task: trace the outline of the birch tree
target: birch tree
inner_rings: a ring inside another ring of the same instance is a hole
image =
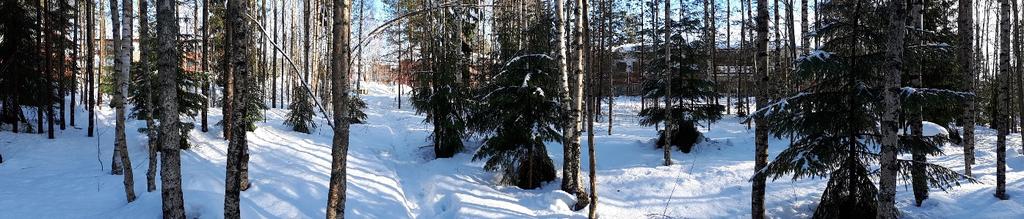
[[[1010,0],[1000,0],[999,41],[999,69],[997,82],[999,91],[996,95],[998,99],[995,103],[997,114],[993,119],[997,130],[996,155],[996,182],[995,197],[1004,200],[1010,199],[1006,192],[1006,139],[1009,132],[1010,121],[1008,120],[1011,103],[1009,94],[1010,62],[1010,10],[1011,4],[1016,4]]]
[[[898,211],[895,206],[896,181],[899,168],[897,163],[898,131],[897,119],[899,107],[898,88],[903,67],[903,39],[906,33],[905,27],[906,15],[905,0],[890,0],[888,4],[890,13],[887,34],[884,73],[883,113],[881,119],[882,138],[879,162],[881,167],[879,179],[879,188],[877,218],[896,218]]]
[[[969,93],[975,93],[975,88],[974,83],[976,76],[973,45],[974,39],[973,0],[959,0],[957,24],[958,36],[961,44],[957,48],[957,60],[960,65],[962,90]],[[964,168],[964,175],[971,176],[971,166],[974,162],[974,134],[976,109],[975,108],[975,98],[972,96],[965,97],[963,114],[961,116],[961,124],[963,131]]]
[[[121,30],[120,13],[118,9],[118,0],[110,0],[110,11],[111,29],[114,53],[117,57],[114,58],[114,71],[121,71],[122,59],[120,50],[122,49],[121,42],[122,42],[120,34]],[[123,174],[123,162],[120,157],[121,149],[119,142],[115,141],[113,154],[112,152],[111,174],[115,175],[119,175]],[[120,86],[116,86],[118,87],[115,92],[115,96],[111,101],[111,105],[117,108],[120,100],[117,96],[120,91]],[[122,130],[115,128],[115,136],[118,136],[118,133],[122,133]],[[115,75],[115,81],[120,81],[119,75]],[[105,57],[101,55],[101,64],[105,58]],[[99,94],[102,96],[102,89]],[[100,78],[101,84],[102,86],[102,78]],[[100,40],[105,42],[105,39]],[[40,131],[42,131],[41,126],[40,127]]]
[[[571,77],[568,71],[566,36],[566,21],[565,0],[556,0],[556,30],[557,54],[558,70],[561,76],[562,88],[566,95],[563,95],[562,104],[569,107],[567,119],[563,125],[564,132],[563,145],[563,167],[561,189],[568,193],[577,195],[577,210],[588,202],[585,193],[582,188],[580,171],[581,135],[581,127],[580,112],[582,104],[582,91],[583,87],[582,80],[583,65],[582,52],[578,52],[574,58],[574,68]],[[577,49],[582,47],[582,34],[575,34],[573,39]],[[574,26],[578,31],[582,30],[582,20],[577,19]],[[576,0],[577,5],[588,4],[588,0]],[[574,12],[576,16],[580,16],[581,10],[577,7]]]

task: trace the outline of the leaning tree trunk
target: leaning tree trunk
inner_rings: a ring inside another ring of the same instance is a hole
[[[974,38],[974,26],[972,0],[959,0],[958,15],[957,21],[960,46],[957,47],[957,58],[961,68],[961,87],[963,91],[971,93],[975,92],[974,82],[976,77],[973,46]],[[976,109],[975,104],[975,96],[965,97],[963,114],[961,116],[963,131],[963,144],[965,169],[964,174],[968,176],[972,175],[971,170],[971,166],[974,162],[974,134]]]
[[[996,101],[997,113],[995,120],[998,132],[996,146],[996,159],[997,175],[995,196],[1000,199],[1005,200],[1009,198],[1006,192],[1006,165],[1005,161],[1006,157],[1006,140],[1009,130],[1010,122],[1008,119],[1011,105],[1009,92],[1010,64],[1010,10],[1011,0],[1001,0],[999,27],[1000,25],[999,40],[999,71],[998,75],[999,91],[997,94],[999,100]]]
[[[904,0],[890,0],[888,4],[890,12],[887,34],[884,83],[883,112],[881,120],[882,138],[881,142],[879,188],[877,218],[895,218],[898,211],[895,206],[896,181],[899,168],[897,164],[898,128],[897,118],[900,105],[898,95],[903,66],[903,58],[904,38],[906,34],[905,25],[905,19],[906,9]]]
[[[249,48],[252,42],[249,34],[250,26],[244,15],[249,9],[250,0],[228,0],[226,23],[232,27],[228,32],[230,36],[228,53],[232,54],[229,64],[233,72],[235,94],[232,99],[233,108],[231,112],[233,118],[230,125],[231,129],[227,154],[224,211],[225,218],[240,218],[239,200],[241,191],[243,187],[243,172],[244,152],[247,148],[246,123],[244,118],[246,111],[245,103],[250,96],[249,92],[251,79]]]
[[[123,36],[120,43],[121,47],[119,51],[120,67],[117,77],[117,88],[114,95],[114,99],[116,108],[115,143],[120,160],[122,164],[125,190],[128,202],[135,201],[133,173],[127,146],[126,137],[126,113],[128,85],[129,75],[131,67],[132,39],[132,17],[133,9],[131,0],[123,0],[123,10],[122,29]]]
[[[767,49],[768,37],[768,21],[767,0],[757,0],[757,17],[755,18],[757,35],[756,42],[755,76],[757,93],[755,101],[758,109],[764,107],[768,104],[769,88],[768,68],[769,64]],[[767,121],[761,117],[755,117],[755,171],[760,171],[767,166],[768,131]],[[752,184],[752,218],[760,219],[765,218],[764,199],[766,184],[766,177],[762,175],[755,175]]]
[[[178,112],[177,78],[179,73],[178,68],[180,61],[180,54],[177,47],[178,27],[176,13],[176,0],[157,0],[157,22],[160,57],[158,61],[159,68],[158,75],[160,83],[159,91],[161,108],[162,112]],[[179,119],[177,113],[162,113],[160,123],[161,175],[162,218],[172,218],[177,219],[185,217],[181,184],[180,163],[180,142]]]
[[[328,195],[326,219],[345,218],[346,183],[347,179],[346,174],[347,158],[349,143],[349,111],[348,96],[349,82],[348,73],[350,69],[349,61],[351,55],[349,50],[351,9],[351,0],[333,0],[333,31],[331,58],[331,87],[334,111],[333,116],[334,126],[332,144],[332,161]]]
[[[118,7],[118,0],[110,0],[110,14],[112,29],[111,29],[114,53],[118,56],[114,60],[114,66],[115,71],[121,71],[122,61],[120,57],[122,48],[121,45],[121,35],[120,37],[121,26],[120,17]],[[123,174],[123,164],[120,157],[121,151],[120,143],[115,142],[114,146],[114,150],[112,154],[111,170],[111,174],[115,175],[119,175]],[[111,101],[114,106],[120,105],[119,100],[121,99],[116,96],[120,91],[119,85],[118,88],[115,92],[115,97]],[[120,81],[119,75],[115,76],[116,81]],[[115,134],[120,133],[120,129],[115,130]],[[102,55],[100,59],[105,59]],[[102,83],[102,77],[101,79],[101,85]]]

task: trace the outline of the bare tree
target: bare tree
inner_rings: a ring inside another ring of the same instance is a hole
[[[180,54],[177,47],[178,26],[176,16],[176,0],[157,0],[157,24],[160,56],[158,60],[160,85],[159,89],[161,109],[164,112],[178,112],[177,78],[179,73],[178,68],[180,61]],[[181,186],[180,161],[180,142],[179,119],[177,113],[162,113],[160,121],[161,159],[161,180],[162,214],[163,218],[181,219],[185,217],[183,198]]]

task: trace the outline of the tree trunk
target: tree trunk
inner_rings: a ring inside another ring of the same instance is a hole
[[[573,61],[575,67],[571,76],[568,71],[568,64],[565,23],[567,20],[565,14],[565,0],[559,0],[556,4],[556,31],[556,40],[559,51],[557,52],[562,89],[565,95],[562,101],[563,105],[569,106],[568,115],[563,125],[564,132],[563,145],[563,167],[561,189],[567,193],[576,195],[578,200],[574,208],[579,209],[589,203],[582,188],[580,170],[580,148],[581,124],[580,111],[582,107],[582,85],[583,62],[582,53],[577,53]],[[573,40],[577,48],[583,48],[582,34],[575,34]],[[577,20],[574,24],[576,29],[582,33],[582,20]],[[576,0],[577,5],[588,4],[587,0]],[[577,8],[573,11],[577,17],[581,16],[581,9]]]
[[[670,46],[671,34],[671,18],[670,14],[671,8],[671,1],[665,1],[664,16],[664,24],[665,26],[663,43],[665,51],[665,60],[666,64],[671,63],[671,50]],[[672,122],[672,117],[671,113],[668,113],[665,121],[665,145],[663,145],[663,159],[664,157],[663,165],[668,166],[672,165],[671,155],[670,150],[671,146]],[[672,104],[671,102],[672,98],[671,91],[672,83],[670,70],[666,70],[666,82],[665,109],[671,109]]]
[[[177,47],[178,27],[176,13],[176,0],[157,0],[157,22],[160,57],[158,61],[160,85],[159,89],[161,109],[164,112],[178,112],[178,100],[177,89],[178,65],[180,61],[180,54]],[[180,163],[180,142],[179,119],[177,113],[161,113],[160,125],[161,167],[160,171],[161,179],[162,214],[163,218],[181,219],[185,217],[184,207],[181,184]]]
[[[132,19],[133,15],[132,0],[123,0],[122,38],[120,43],[121,47],[119,51],[120,65],[120,71],[117,77],[117,89],[114,96],[116,104],[115,144],[122,164],[125,190],[128,202],[135,201],[133,173],[126,141],[126,111],[129,77],[131,66],[131,55],[133,50],[132,39]]]
[[[327,219],[345,218],[346,184],[347,180],[346,171],[349,142],[349,124],[348,120],[349,114],[348,94],[349,82],[348,73],[350,69],[349,62],[351,54],[349,50],[351,9],[351,0],[333,0],[333,18],[331,62],[331,87],[334,111],[333,116],[334,124],[332,144],[332,160],[326,217]]]
[[[756,86],[757,91],[756,102],[757,108],[762,108],[767,106],[769,93],[769,77],[768,79],[769,63],[767,50],[768,38],[768,21],[767,0],[757,0],[756,33],[757,31],[755,70]],[[760,171],[767,166],[768,133],[767,121],[763,118],[759,117],[755,119],[756,126],[755,131],[755,171]],[[755,175],[752,184],[752,218],[758,219],[765,218],[765,202],[764,198],[766,185],[766,177],[762,175]]]
[[[1012,9],[1014,24],[1013,30],[1014,42],[1013,41],[1015,57],[1018,60],[1014,68],[1016,85],[1017,85],[1016,94],[1018,107],[1016,116],[1019,118],[1018,123],[1021,129],[1021,133],[1024,133],[1024,67],[1021,63],[1022,58],[1024,58],[1024,46],[1022,46],[1022,38],[1024,36],[1020,30],[1021,26],[1019,17],[1018,4],[1012,4]],[[1022,153],[1024,153],[1024,144],[1022,144]],[[1024,140],[1024,135],[1022,135],[1022,140]]]
[[[996,176],[996,190],[994,195],[1001,200],[1005,200],[1010,197],[1006,194],[1006,137],[1009,131],[1010,121],[1008,122],[1009,112],[1011,105],[1009,92],[1010,64],[1010,5],[1014,3],[1009,0],[1002,0],[1000,8],[999,57],[999,92],[997,92],[998,99],[996,102],[997,114],[995,119],[998,133],[996,145],[996,165],[997,169]]]
[[[794,7],[794,0],[785,0],[786,10],[786,24],[789,49],[788,60],[796,60],[798,50],[796,44],[795,19],[794,12],[796,11]],[[783,69],[786,71],[791,71],[795,69],[795,61],[788,61],[787,69]],[[787,89],[794,90],[798,90],[796,82],[795,82]]]
[[[707,53],[706,62],[706,72],[707,76],[712,78],[714,82],[713,91],[717,93],[719,92],[718,85],[719,80],[716,73],[715,61],[716,51],[717,50],[716,39],[717,32],[715,19],[716,7],[714,0],[704,0],[705,26],[705,40]],[[718,97],[713,100],[715,105],[719,104]]]
[[[597,218],[596,209],[598,199],[596,195],[596,172],[595,168],[596,162],[595,157],[594,122],[594,118],[600,110],[600,100],[598,93],[595,88],[596,88],[597,81],[590,81],[589,84],[591,84],[589,91],[590,95],[595,98],[589,98],[588,103],[591,106],[586,108],[590,110],[587,114],[588,155],[589,167],[590,187],[589,205],[588,219],[593,219]],[[593,70],[587,73],[589,74],[593,74]],[[576,207],[582,207],[578,203]],[[609,111],[609,116],[611,115],[611,111]]]
[[[920,207],[922,202],[928,198],[928,187],[926,167],[927,158],[927,154],[919,150],[911,150],[914,163],[911,168],[912,181],[912,185],[916,206]],[[920,40],[923,29],[922,12],[924,4],[922,0],[913,0],[910,14],[911,24],[913,28],[913,33],[909,35],[909,40],[911,45],[923,46]],[[911,130],[911,134],[915,139],[923,139],[921,107],[916,107],[908,110],[907,119]],[[921,69],[909,69],[910,77],[910,86],[917,88],[922,87]]]
[[[277,76],[278,70],[277,66],[278,58],[277,60],[278,51],[272,51],[271,72],[271,78],[270,76],[271,84],[271,98],[272,108],[277,108]],[[279,43],[278,34],[278,29],[277,29],[280,18],[278,14],[278,10],[276,6],[277,1],[272,1],[273,14],[273,27],[272,31],[273,35],[273,40],[275,43]]]
[[[224,52],[222,57],[223,79],[224,83],[223,90],[224,94],[222,98],[222,119],[221,123],[223,127],[223,135],[225,139],[231,139],[231,135],[233,134],[234,116],[234,109],[236,106],[234,103],[234,99],[236,95],[235,75],[232,64],[232,56],[235,55],[227,51],[233,51],[233,48],[230,48],[233,36],[232,32],[234,27],[228,24],[228,18],[226,14],[222,14],[222,20],[225,31],[222,48]]]
[[[882,138],[881,142],[879,188],[877,218],[896,218],[898,211],[895,206],[896,181],[899,168],[897,164],[898,130],[897,118],[900,106],[898,95],[903,66],[903,55],[906,15],[906,2],[902,0],[890,0],[888,4],[890,12],[887,33],[885,66],[883,106],[884,112],[881,119]]]
[[[961,88],[964,92],[973,93],[975,92],[974,82],[976,78],[973,44],[974,40],[974,31],[973,8],[973,0],[959,0],[957,24],[958,24],[958,37],[960,41],[960,45],[957,50],[957,58],[962,70]],[[963,131],[963,139],[964,161],[965,167],[964,174],[968,176],[972,176],[971,166],[974,162],[974,135],[976,108],[975,105],[975,96],[965,97],[963,114],[961,116]]]
[[[99,56],[96,78],[95,85],[93,89],[96,94],[96,103],[95,101],[97,107],[102,107],[103,101],[103,96],[101,90],[96,90],[102,83],[104,64],[107,56],[106,47],[107,39],[105,30],[107,30],[106,23],[106,19],[100,19],[99,31],[99,39],[97,39],[99,43]],[[106,1],[100,1],[100,12],[102,17],[103,2],[108,2]],[[118,28],[112,28],[116,30]],[[117,47],[115,45],[111,47]]]
[[[801,36],[801,43],[802,53],[809,53],[811,46],[808,40],[808,21],[809,23],[808,16],[808,0],[801,0],[801,32],[800,30]]]
[[[115,71],[121,71],[122,61],[120,57],[122,48],[121,46],[122,42],[120,34],[121,29],[120,25],[121,25],[118,7],[118,0],[110,0],[110,14],[112,29],[112,37],[114,53],[118,56],[114,58],[114,67]],[[122,161],[119,157],[121,153],[121,148],[119,143],[115,142],[112,155],[111,170],[111,174],[115,175],[119,175],[123,174]],[[119,91],[120,93],[120,86],[118,86],[117,91],[115,91],[115,96],[111,101],[115,108],[119,103],[120,99],[116,96]],[[101,64],[105,59],[105,57],[100,56]],[[119,129],[115,131],[115,135],[122,132]],[[116,81],[120,80],[120,76],[115,76]],[[100,80],[102,86],[102,77]]]
[[[247,149],[246,123],[244,119],[247,100],[250,96],[251,68],[249,60],[250,54],[249,47],[253,45],[249,33],[249,22],[243,15],[249,11],[250,0],[228,0],[226,22],[231,27],[227,33],[231,36],[227,52],[232,54],[229,64],[233,73],[232,77],[235,94],[232,99],[233,109],[232,107],[231,133],[229,139],[229,145],[227,153],[226,172],[224,214],[225,218],[240,218],[239,204],[240,192],[244,186],[243,175],[243,165],[245,153]]]
[[[152,104],[157,102],[152,92],[145,92],[146,109],[144,117],[146,121],[148,154],[148,168],[146,174],[147,192],[152,192],[156,190],[156,183],[155,183],[157,167],[157,153],[159,145],[157,134],[158,133],[153,112],[157,108]],[[140,46],[139,50],[143,53],[140,59],[140,66],[144,69],[140,72],[146,77],[145,82],[145,87],[152,90],[156,87],[149,75],[152,70],[148,62],[150,57],[152,57],[152,48],[144,47],[150,45],[145,42],[150,42],[149,23],[147,12],[148,8],[148,0],[139,0],[139,24]]]
[[[209,55],[208,51],[209,47],[209,6],[210,0],[203,0],[202,31],[202,43],[201,68],[204,73],[209,73]],[[203,100],[201,112],[201,132],[209,132],[208,123],[208,113],[210,106],[210,82],[210,78],[205,78],[202,82],[202,87],[200,88],[204,97]]]
[[[310,22],[311,18],[310,14],[311,6],[311,1],[305,0],[303,10],[303,74],[303,81],[311,85],[310,80]],[[309,97],[314,98],[312,95]]]
[[[87,28],[86,33],[86,69],[88,82],[86,82],[88,99],[87,108],[88,108],[87,137],[94,137],[95,117],[95,83],[94,85],[95,78],[94,59],[95,61],[94,54],[95,49],[94,46],[94,22],[95,18],[94,14],[95,8],[95,3],[90,0],[85,4],[87,5],[86,24]],[[17,121],[14,125],[16,133],[17,127]]]

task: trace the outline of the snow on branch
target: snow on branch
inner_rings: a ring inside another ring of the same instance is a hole
[[[550,60],[554,60],[553,58],[545,54],[525,54],[527,55],[523,55],[512,58],[512,59],[505,63],[504,67],[506,67],[506,68],[513,63],[518,62],[520,59],[527,58],[537,57],[546,59]]]

